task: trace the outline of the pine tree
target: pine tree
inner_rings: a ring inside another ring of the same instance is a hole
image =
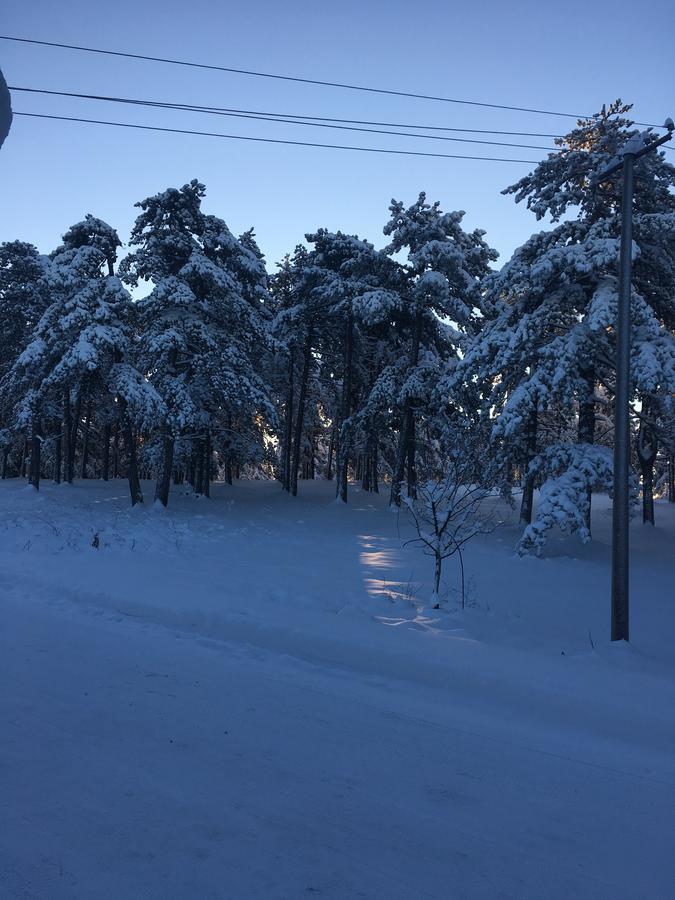
[[[629,108],[618,101],[600,115],[579,122],[577,128],[558,142],[562,151],[550,155],[532,173],[505,190],[526,203],[539,219],[550,215],[555,228],[534,235],[498,273],[488,279],[482,307],[487,323],[457,370],[464,381],[477,380],[484,386],[485,408],[498,412],[492,435],[504,458],[519,463],[525,479],[522,518],[527,525],[532,519],[532,494],[535,477],[557,479],[558,511],[569,510],[566,521],[561,511],[558,522],[590,539],[590,491],[608,487],[608,449],[595,447],[595,404],[614,391],[615,329],[617,301],[617,266],[620,237],[620,184],[602,181],[599,173],[636,131],[625,115]],[[675,200],[669,188],[675,183],[675,169],[666,162],[662,153],[645,156],[636,197],[634,237],[638,249],[633,278],[632,391],[645,397],[656,396],[675,385],[673,325]],[[577,447],[572,451],[564,440],[543,448],[539,443],[541,418],[557,408],[577,410]],[[528,528],[521,547],[539,546]],[[562,219],[577,209],[577,219]]]
[[[407,358],[397,372],[400,382],[397,399],[400,412],[399,438],[393,474],[390,503],[400,505],[402,484],[408,462],[408,494],[415,497],[417,443],[416,426],[434,384],[441,374],[438,364],[455,355],[459,344],[458,330],[470,329],[480,297],[481,279],[487,274],[489,265],[498,256],[483,239],[484,232],[477,229],[469,233],[461,228],[464,212],[441,213],[439,202],[428,204],[422,192],[415,203],[406,209],[401,201],[392,201],[390,208],[391,217],[383,231],[392,238],[387,250],[389,254],[407,253],[404,268],[406,281],[403,292],[408,352]]]
[[[28,343],[32,331],[48,304],[49,297],[45,275],[46,258],[40,256],[33,245],[18,241],[0,244],[0,318],[3,338],[0,347],[0,450],[2,454],[1,473],[3,479],[7,477],[10,455],[17,442],[17,433],[14,410],[20,399],[20,388],[10,376],[17,359]]]
[[[177,444],[190,460],[190,472],[199,493],[208,494],[211,470],[214,429],[231,467],[235,451],[245,448],[244,458],[254,457],[263,438],[261,420],[273,420],[275,411],[256,368],[268,344],[267,284],[264,263],[251,231],[237,240],[221,219],[201,213],[205,187],[195,180],[179,189],[170,189],[136,204],[142,209],[132,232],[131,244],[137,248],[121,264],[125,279],[136,287],[141,279],[154,284],[150,294],[136,302],[141,333],[138,351],[149,373],[149,379],[165,403],[166,415],[161,427],[155,500],[167,506]]]

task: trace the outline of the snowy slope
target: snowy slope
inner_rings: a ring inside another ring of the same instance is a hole
[[[634,524],[632,646],[608,644],[608,507],[598,499],[591,546],[561,536],[551,540],[544,560],[519,559],[512,553],[518,530],[511,523],[467,549],[473,606],[460,614],[450,594],[447,611],[428,610],[432,564],[414,548],[401,549],[410,526],[385,509],[385,499],[355,492],[347,509],[333,503],[331,484],[305,484],[295,502],[270,482],[217,486],[210,502],[176,494],[168,511],[128,508],[124,483],[45,486],[38,496],[16,482],[0,484],[0,589],[4,625],[0,647],[3,733],[0,832],[0,896],[11,898],[162,898],[671,897],[674,880],[675,795],[674,510],[660,504],[656,531]],[[457,571],[448,566],[448,589],[456,587]]]

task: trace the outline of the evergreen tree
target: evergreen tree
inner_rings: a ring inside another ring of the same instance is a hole
[[[408,347],[407,358],[397,368],[398,391],[396,399],[400,414],[399,438],[392,480],[391,503],[399,505],[407,460],[409,495],[415,497],[417,441],[416,424],[432,396],[434,383],[440,378],[445,361],[456,354],[460,339],[459,331],[470,330],[480,298],[481,279],[487,274],[489,265],[498,256],[483,239],[484,232],[478,229],[468,233],[461,228],[464,212],[441,213],[439,202],[428,204],[422,192],[415,203],[406,209],[401,201],[392,201],[390,208],[391,217],[383,231],[392,238],[386,252],[393,254],[405,252],[404,325]]]
[[[190,474],[199,493],[208,494],[211,473],[213,432],[217,430],[230,467],[235,446],[249,446],[247,456],[254,455],[253,446],[260,446],[262,436],[259,417],[271,421],[276,413],[256,368],[267,346],[266,274],[263,260],[250,231],[238,241],[221,219],[201,213],[205,187],[195,180],[179,189],[170,189],[138,203],[142,210],[133,228],[131,244],[137,248],[122,263],[123,276],[135,287],[141,279],[152,282],[152,292],[137,302],[141,335],[138,350],[153,385],[165,403],[166,415],[162,423],[155,499],[167,506],[177,439],[189,442]]]
[[[1,473],[3,479],[7,477],[10,454],[16,445],[17,435],[15,424],[14,409],[20,398],[18,394],[19,386],[9,378],[17,359],[29,341],[31,333],[49,302],[45,271],[46,259],[40,256],[34,246],[20,241],[0,244],[0,320],[2,324],[2,342],[0,346],[0,387],[2,394],[0,402],[0,450],[2,454]],[[21,467],[17,463],[16,472]]]
[[[615,374],[615,327],[618,287],[617,266],[620,237],[620,184],[601,180],[600,172],[637,131],[625,114],[629,108],[618,102],[594,118],[580,121],[571,133],[558,141],[562,151],[550,155],[533,172],[505,191],[526,202],[538,219],[550,215],[555,228],[534,235],[498,273],[488,279],[482,307],[487,322],[457,371],[464,381],[477,380],[484,386],[485,408],[498,411],[493,434],[504,459],[519,463],[526,481],[520,518],[527,524],[532,521],[532,495],[535,478],[557,478],[558,525],[566,523],[586,540],[590,535],[590,491],[608,487],[608,449],[594,447],[596,406],[602,391],[613,398]],[[632,298],[632,396],[652,397],[675,385],[673,325],[675,199],[670,190],[675,181],[675,171],[660,152],[645,156],[635,200],[634,238],[637,245]],[[538,445],[541,416],[557,408],[576,409],[578,446],[573,452],[554,442],[549,448]],[[532,547],[532,532],[526,532],[522,547]],[[560,478],[567,473],[568,494],[560,488]],[[577,219],[562,219],[577,210]]]

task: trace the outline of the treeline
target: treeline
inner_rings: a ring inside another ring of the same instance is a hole
[[[355,236],[318,229],[269,273],[252,230],[236,238],[223,220],[202,211],[205,187],[196,181],[142,200],[125,257],[116,230],[91,214],[67,230],[61,245],[46,257],[25,242],[0,245],[0,316],[3,337],[0,355],[0,446],[2,477],[26,477],[37,490],[41,479],[128,478],[132,504],[143,502],[141,479],[155,478],[155,500],[167,505],[172,481],[207,497],[212,480],[264,475],[278,478],[284,490],[296,495],[300,478],[335,478],[337,496],[347,503],[350,481],[357,480],[366,491],[388,490],[393,505],[416,493],[417,480],[442,478],[450,459],[471,460],[471,477],[511,495],[514,484],[522,487],[523,552],[536,552],[553,524],[590,538],[591,493],[611,489],[618,251],[620,235],[620,184],[595,177],[636,131],[619,101],[560,140],[560,149],[507,191],[551,225],[528,240],[498,272],[491,267],[497,257],[480,230],[465,231],[462,212],[445,213],[422,194],[410,207],[393,200],[384,232],[390,242],[381,250]],[[675,445],[675,171],[660,152],[644,157],[635,201],[632,362],[634,461],[642,482],[644,519],[654,523],[654,493],[666,491],[674,501],[673,452]],[[542,488],[534,510],[534,486]]]

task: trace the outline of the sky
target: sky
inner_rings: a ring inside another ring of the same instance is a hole
[[[634,103],[635,119],[658,124],[675,115],[674,8],[670,0],[644,0],[639,6],[606,1],[457,3],[452,0],[318,3],[292,0],[237,3],[209,0],[94,3],[89,0],[69,0],[65,5],[48,0],[4,0],[0,33],[403,91],[589,115],[617,97]],[[503,262],[543,223],[500,191],[534,168],[530,164],[398,156],[246,142],[16,117],[0,156],[0,241],[22,239],[49,253],[69,226],[89,212],[111,223],[126,243],[136,214],[135,201],[198,177],[206,186],[205,211],[222,217],[237,235],[253,226],[270,269],[309,232],[321,227],[357,234],[380,247],[392,197],[411,204],[422,189],[445,210],[466,210],[465,227],[482,228]],[[9,85],[298,114],[457,127],[562,133],[575,123],[572,119],[372,94],[0,41],[0,66]],[[505,148],[297,126],[14,93],[13,109],[283,139],[539,160],[546,150]],[[548,138],[501,138],[552,148]]]

